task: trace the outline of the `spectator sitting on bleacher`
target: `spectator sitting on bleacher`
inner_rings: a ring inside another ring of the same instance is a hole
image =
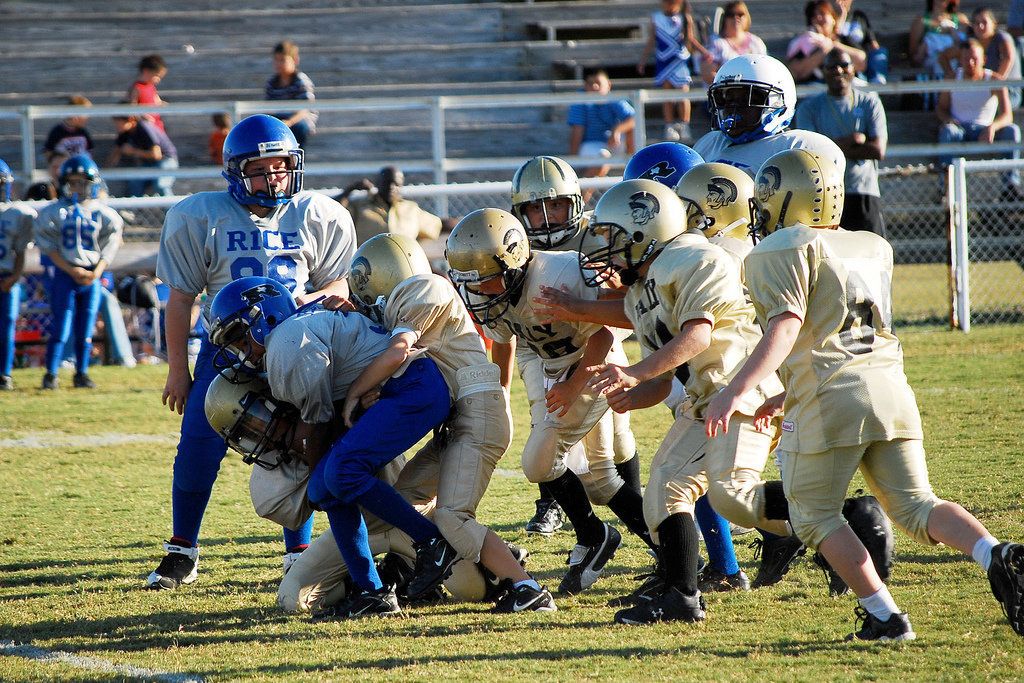
[[[786,57],[786,64],[792,73],[796,84],[812,82],[823,83],[824,77],[821,68],[826,54],[837,48],[848,54],[858,72],[863,72],[866,65],[866,55],[864,51],[842,43],[837,33],[839,15],[830,0],[811,0],[803,7],[807,25],[806,30],[791,40],[787,48]]]
[[[634,139],[635,119],[635,109],[626,99],[609,102],[572,104],[569,108],[567,120],[570,127],[569,156],[608,158],[617,154],[632,155],[635,151]],[[585,92],[605,95],[611,92],[610,78],[604,69],[589,69],[584,72]],[[605,165],[585,168],[580,175],[584,177],[605,177],[611,166]],[[591,192],[584,192],[584,201],[588,200]]]
[[[866,14],[860,10],[852,10],[853,0],[838,0],[840,12],[838,19],[837,34],[841,43],[857,48],[865,52],[866,62],[862,75],[863,79],[870,83],[887,83],[889,71],[888,56],[888,50],[879,43]]]
[[[83,113],[68,116],[50,130],[43,148],[44,154],[48,161],[53,155],[60,153],[68,157],[78,155],[92,156],[94,147],[92,139],[85,126],[88,116]],[[75,94],[68,98],[68,104],[78,106],[87,107],[91,106],[91,102],[84,96],[80,94]]]
[[[912,61],[923,68],[932,75],[942,77],[942,69],[938,62],[938,55],[944,50],[950,47],[955,47],[965,38],[969,23],[966,15],[958,11],[960,0],[925,0],[925,10],[922,16],[915,19],[910,30],[908,51]]]
[[[108,158],[108,166],[117,166],[123,159],[132,158],[135,166],[165,169],[178,169],[178,160],[176,148],[163,130],[143,117],[116,115],[113,120],[117,133],[114,148]],[[156,178],[148,178],[127,181],[127,196],[143,196],[152,187],[160,196],[172,196],[173,192],[174,176],[163,176]]]
[[[999,30],[993,10],[987,7],[979,7],[972,13],[971,28],[973,36],[984,47],[984,67],[992,72],[995,77],[1004,80],[1019,80],[1022,76],[1020,57],[1013,38],[1006,32]],[[960,47],[951,47],[940,53],[938,60],[946,79],[954,79],[956,70],[953,63],[957,58]],[[1016,87],[1009,90],[1010,105],[1013,110],[1021,104],[1021,89]]]
[[[701,74],[705,84],[711,85],[719,68],[726,62],[735,57],[748,54],[767,54],[766,46],[760,38],[749,31],[752,20],[747,5],[741,0],[734,0],[724,5],[720,33],[711,40],[708,49],[711,58],[701,59]]]
[[[990,89],[960,89],[940,93],[936,113],[940,121],[939,143],[978,141],[991,144],[996,141],[1013,141],[1019,146],[1012,151],[1002,154],[1004,158],[1020,159],[1021,130],[1013,121],[1007,89],[1004,85]],[[959,60],[960,66],[956,73],[956,80],[970,81],[993,80],[993,73],[984,67],[984,49],[978,40],[972,38],[960,43]],[[1019,170],[1004,172],[1002,198],[1009,200],[1017,200],[1024,197],[1021,191]],[[943,165],[949,165],[952,160],[951,156],[942,159]]]

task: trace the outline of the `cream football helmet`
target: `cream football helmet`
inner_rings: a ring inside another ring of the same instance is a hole
[[[299,410],[290,404],[274,399],[266,380],[254,375],[245,383],[236,382],[222,374],[215,377],[209,386],[205,400],[205,412],[210,425],[225,441],[229,447],[242,455],[243,462],[270,470],[290,461],[296,456],[291,450],[292,435],[299,418]]]
[[[387,300],[397,285],[412,276],[430,274],[431,270],[429,262],[421,246],[413,239],[397,233],[384,233],[372,237],[359,247],[354,254],[348,277],[349,288],[352,296],[359,303],[366,315],[381,324]]]
[[[687,213],[688,227],[699,227],[708,238],[726,236],[745,241],[749,239],[750,211],[750,201],[754,194],[754,184],[749,175],[740,169],[725,163],[712,162],[700,165],[685,173],[676,187],[676,194],[683,200]]]
[[[576,173],[568,163],[559,158],[551,156],[538,156],[528,161],[517,170],[512,180],[511,202],[513,215],[523,224],[533,249],[546,250],[565,245],[571,240],[578,237],[583,224],[584,206],[581,187]],[[548,202],[564,197],[569,203],[567,220],[554,222],[548,218]],[[526,205],[539,201],[545,218],[537,225],[532,225],[525,211]]]
[[[599,263],[618,269],[624,284],[629,285],[637,280],[637,270],[669,242],[687,229],[685,212],[681,201],[671,189],[653,180],[638,179],[621,182],[611,188],[600,198],[586,231],[596,236],[591,252],[581,255],[581,272],[585,279],[594,279],[586,270],[599,271]]]
[[[449,267],[449,277],[457,287],[475,321],[493,327],[518,294],[526,277],[526,267],[531,258],[530,244],[524,228],[514,215],[500,209],[487,208],[474,211],[463,218],[455,227],[447,240],[446,257]],[[480,291],[479,284],[501,277],[503,292],[496,294],[486,294]]]
[[[762,165],[754,179],[755,193],[751,206],[751,229],[756,238],[766,236],[774,231],[800,223],[809,227],[832,228],[838,227],[842,213],[845,193],[843,176],[832,161],[806,149],[790,149],[771,156]]]

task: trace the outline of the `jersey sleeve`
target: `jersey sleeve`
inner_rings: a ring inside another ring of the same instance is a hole
[[[315,227],[315,238],[317,242],[316,261],[310,268],[310,282],[316,290],[322,289],[339,279],[346,277],[356,247],[355,240],[355,230],[351,216],[345,208],[330,198],[317,195],[310,207],[310,227]]]
[[[206,288],[208,264],[205,254],[204,236],[206,232],[206,223],[192,215],[179,203],[167,212],[162,230],[157,261],[157,277],[171,287],[187,294],[196,296]]]
[[[748,290],[762,326],[766,326],[770,319],[785,313],[793,313],[803,321],[806,317],[809,288],[812,276],[810,260],[807,256],[806,247],[798,249],[767,249],[759,250],[756,246],[745,261]]]
[[[114,209],[102,205],[102,225],[101,234],[98,241],[100,246],[100,258],[108,264],[112,263],[121,245],[124,222],[120,215]]]
[[[393,331],[406,330],[415,334],[418,340],[436,325],[449,319],[443,313],[449,301],[444,300],[437,286],[450,286],[433,278],[410,278],[399,284],[393,291],[385,311],[385,325]]]
[[[269,340],[265,361],[268,381],[275,397],[298,407],[303,421],[312,424],[321,424],[330,421],[334,416],[331,369],[331,356],[328,349],[315,336],[308,336],[301,339],[296,338],[291,329],[282,327],[277,330],[277,334]]]
[[[682,327],[684,323],[695,320],[704,320],[712,324],[735,306],[737,301],[743,301],[743,294],[738,272],[729,255],[716,247],[714,251],[709,251],[707,257],[701,260],[695,269],[687,274],[685,279],[678,280],[674,283],[678,289],[672,310],[673,319]]]
[[[36,212],[29,207],[16,204],[9,207],[0,214],[0,233],[7,235],[11,241],[10,248],[19,253],[23,253],[26,249],[28,244],[33,238],[33,230],[36,217]]]
[[[40,210],[34,226],[34,240],[36,245],[42,253],[59,250],[59,243],[60,225],[58,209],[58,203],[55,202],[44,207]]]

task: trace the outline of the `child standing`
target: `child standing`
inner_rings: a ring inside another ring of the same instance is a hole
[[[208,155],[212,162],[217,165],[223,165],[223,145],[231,127],[231,121],[228,113],[221,112],[212,115],[212,122],[214,126],[214,130],[210,135],[208,139]]]
[[[130,103],[156,106],[166,104],[157,91],[156,87],[167,73],[166,63],[160,55],[152,54],[141,58],[139,65],[139,72],[126,97]],[[165,130],[161,117],[157,114],[148,114],[145,118],[163,131]]]
[[[637,66],[638,73],[644,75],[652,49],[656,55],[655,85],[668,89],[675,88],[688,93],[692,80],[688,62],[692,52],[699,52],[705,59],[711,56],[696,37],[695,26],[688,0],[661,0],[661,11],[652,14],[652,27],[640,61]],[[691,105],[688,100],[682,100],[677,103],[679,123],[674,123],[673,102],[664,102],[663,109],[665,124],[665,141],[688,142],[692,140],[689,127]]]
[[[273,49],[275,75],[268,80],[265,89],[265,100],[271,101],[290,100],[303,100],[309,102],[314,100],[314,85],[306,74],[296,69],[299,63],[299,50],[296,44],[290,41],[281,41]],[[302,149],[307,139],[315,130],[317,113],[308,108],[296,111],[273,114],[288,126]]]
[[[76,367],[74,388],[94,388],[95,384],[88,375],[93,333],[100,302],[100,277],[112,261],[120,245],[123,221],[118,213],[96,199],[101,183],[98,166],[90,157],[74,156],[63,163],[59,175],[59,200],[40,209],[36,223],[35,240],[42,253],[49,257],[56,267],[49,294],[52,318],[46,358],[46,373],[42,382],[42,390],[55,390],[58,386],[57,372],[74,320]]]

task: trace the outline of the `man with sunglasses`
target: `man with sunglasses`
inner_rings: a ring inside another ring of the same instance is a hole
[[[796,90],[792,75],[781,61],[766,55],[743,55],[729,60],[719,70],[708,92],[714,130],[699,139],[693,148],[706,162],[723,162],[740,168],[752,177],[767,158],[778,152],[794,148],[807,148],[833,161],[841,173],[845,171],[846,162],[842,150],[826,136],[811,131],[789,130],[795,112]]]
[[[822,67],[827,91],[802,102],[796,116],[795,127],[820,133],[834,141],[844,153],[848,162],[845,175],[846,194],[840,226],[848,230],[867,230],[886,237],[878,183],[878,161],[884,158],[887,144],[887,130],[886,117],[881,101],[875,93],[860,91],[852,87],[856,72],[852,59],[846,52],[837,48],[826,54]]]

